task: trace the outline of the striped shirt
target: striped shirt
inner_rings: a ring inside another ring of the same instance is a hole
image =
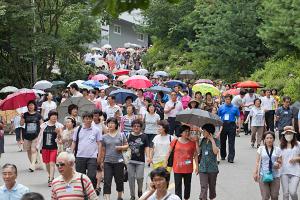
[[[84,198],[83,193],[83,189],[81,183],[81,173],[75,172],[75,173],[72,179],[69,183],[66,183],[61,175],[52,181],[52,191],[51,200],[83,200]],[[83,175],[83,178],[84,188],[89,198],[89,200],[98,200],[98,198],[95,192],[92,184],[89,178],[85,175]]]

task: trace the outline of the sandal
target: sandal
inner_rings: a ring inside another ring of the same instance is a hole
[[[95,191],[98,197],[100,194],[102,189],[100,188],[102,187],[99,187],[95,189]]]
[[[52,183],[53,179],[51,180],[49,180],[48,183],[48,187],[52,187]]]
[[[30,168],[29,167],[29,172],[34,172],[34,170]]]

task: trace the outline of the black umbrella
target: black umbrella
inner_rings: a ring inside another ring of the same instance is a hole
[[[96,74],[102,74],[108,77],[113,77],[114,76],[110,71],[106,70],[101,70]]]
[[[179,75],[179,78],[188,79],[193,79],[195,76],[194,72],[190,70],[182,70]]]
[[[220,119],[218,115],[199,109],[191,109],[189,110],[184,110],[179,112],[176,116],[176,121],[201,127],[206,124],[212,124],[216,126],[221,126],[223,123],[221,119]]]

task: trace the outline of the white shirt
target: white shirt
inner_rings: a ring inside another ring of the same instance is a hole
[[[296,176],[300,177],[300,164],[299,162],[294,164],[289,163],[289,162],[291,159],[296,157],[300,155],[300,142],[296,142],[299,144],[296,146],[295,146],[291,149],[282,149],[281,151],[282,161],[281,174],[287,174]]]
[[[265,121],[265,117],[264,117],[265,115],[264,110],[261,108],[257,108],[255,105],[250,111],[249,116],[253,117],[252,118],[251,122],[251,126],[264,126]]]
[[[155,163],[159,162],[164,161],[165,158],[168,152],[169,146],[171,142],[171,141],[175,139],[174,137],[168,134],[164,136],[162,136],[159,134],[154,137],[152,141],[153,143],[154,152],[153,155],[153,163]]]
[[[242,103],[245,104],[243,105],[248,107],[245,107],[245,111],[250,111],[254,104],[254,100],[256,99],[256,95],[254,94],[253,93],[252,97],[248,94],[250,93],[246,94],[244,98],[242,99]]]
[[[167,192],[167,194],[160,200],[180,200],[180,199],[177,195],[171,194],[169,193],[171,192]],[[149,200],[157,200],[156,196],[156,192],[147,199]]]
[[[158,130],[158,126],[157,122],[160,120],[160,116],[156,113],[155,113],[152,115],[147,112],[146,113],[144,118],[145,124],[145,128],[144,133],[147,134],[157,134]]]
[[[268,172],[269,170],[269,161],[270,159],[266,151],[265,146],[260,146],[257,152],[261,157],[260,171],[260,175],[264,174],[262,173],[264,172]],[[279,147],[275,147],[274,145],[274,149],[272,155],[272,161],[273,165],[274,163],[281,155],[281,149]],[[280,177],[280,170],[274,169],[273,167],[272,171],[275,178]]]
[[[176,117],[176,115],[179,111],[183,110],[183,107],[181,102],[180,101],[176,101],[176,104],[175,109],[173,109],[168,113],[167,114],[168,117]],[[165,107],[164,111],[166,111],[173,107],[174,106],[174,102],[172,100],[168,101],[165,105]]]
[[[243,104],[243,100],[240,95],[236,95],[232,100],[232,102],[231,102],[234,106],[238,108],[242,106]]]
[[[21,128],[19,127],[25,128],[25,123],[22,127],[20,124],[21,120],[21,117],[22,116],[18,115],[14,117],[13,120],[14,128],[16,129],[17,128]]]
[[[46,102],[43,102],[41,107],[44,111],[43,120],[44,118],[44,120],[48,118],[48,115],[49,111],[50,111],[57,108],[57,106],[55,102],[51,101],[50,104],[48,101],[44,101]]]
[[[80,92],[76,91],[75,94],[72,95],[72,97],[83,97],[83,96]]]
[[[103,128],[103,123],[100,123],[96,124],[93,120],[92,125],[93,126],[94,126],[98,128],[100,132],[101,138],[103,134],[103,130],[102,126]]]
[[[275,101],[273,97],[271,96],[269,97],[271,98],[269,98],[265,96],[266,97],[262,97],[262,99],[261,97],[262,103],[261,105],[263,109],[268,111],[273,110],[275,109],[273,109],[275,106]]]
[[[122,112],[121,108],[117,105],[111,106],[109,105],[105,107],[103,111],[107,114],[107,119],[113,117],[115,117],[115,113],[119,110],[120,114],[121,117],[123,115]]]

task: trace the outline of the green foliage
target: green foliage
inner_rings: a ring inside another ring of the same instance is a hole
[[[300,59],[295,57],[286,57],[279,60],[272,59],[265,63],[265,68],[258,70],[252,74],[251,78],[264,84],[266,88],[275,88],[279,90],[281,94],[290,96],[294,100],[299,100],[300,98]]]

